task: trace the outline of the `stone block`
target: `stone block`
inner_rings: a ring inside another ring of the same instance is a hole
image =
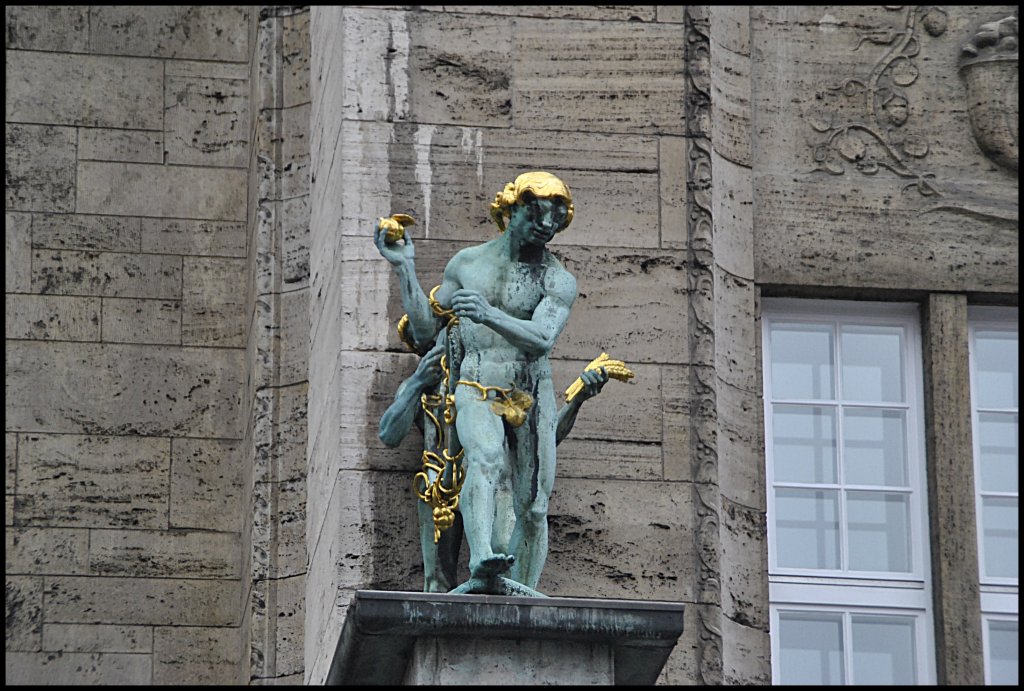
[[[77,178],[77,211],[84,213],[237,221],[245,221],[246,171],[240,170],[191,166],[169,166],[132,163],[82,161],[78,163]]]
[[[44,295],[7,295],[5,301],[6,338],[84,341],[98,341],[100,334],[100,299]]]
[[[71,435],[26,434],[19,441],[20,458],[16,509],[20,525],[45,526],[167,528],[169,440],[126,437],[98,437]]]
[[[5,494],[13,494],[15,491],[15,487],[17,472],[17,434],[8,432],[5,432]]]
[[[569,320],[553,352],[554,357],[584,359],[605,351],[629,363],[655,362],[662,363],[686,363],[688,338],[685,259],[681,252],[567,246],[557,248],[555,253],[577,280],[578,295]]]
[[[307,103],[276,112],[281,121],[281,158],[278,173],[281,199],[289,199],[309,194],[311,185],[310,172],[310,145],[309,133],[311,105]]]
[[[278,366],[278,385],[286,386],[308,380],[309,336],[310,332],[309,321],[309,288],[281,294],[278,298],[280,324],[279,328],[280,348],[277,354]]]
[[[166,76],[173,77],[196,79],[249,80],[250,76],[249,64],[243,63],[198,61],[176,59],[166,61]]]
[[[40,50],[79,53],[87,52],[88,44],[88,6],[5,6],[6,36],[5,46],[7,49]]]
[[[659,163],[661,246],[666,249],[686,250],[688,241],[687,182],[689,163],[686,154],[686,140],[680,137],[662,136],[659,140],[658,157]]]
[[[310,10],[301,11],[297,6],[294,11],[281,17],[282,63],[282,107],[286,108],[310,102],[311,98],[309,90],[310,84]]]
[[[617,481],[561,478],[554,485],[549,514],[549,553],[538,589],[549,595],[681,601],[693,601],[693,579],[681,565],[696,563],[692,543],[692,499],[674,483]],[[643,512],[634,509],[638,503],[644,507]]]
[[[214,525],[207,531],[96,530],[91,531],[89,547],[89,565],[93,574],[111,576],[150,576],[188,578],[238,578],[240,574],[239,556],[241,551],[238,533],[212,532],[222,526]]]
[[[84,529],[50,528],[11,528],[5,531],[5,574],[47,574],[76,575],[88,573],[88,561],[89,531]]]
[[[679,366],[663,366],[662,371],[663,436],[662,441],[664,479],[672,481],[692,481],[690,422],[691,405],[690,396],[690,368]]]
[[[174,299],[181,297],[182,284],[181,273],[181,259],[177,256],[59,250],[34,250],[32,285],[34,292],[46,294],[79,295],[95,295],[107,297]]]
[[[559,18],[585,19],[604,21],[653,21],[655,17],[655,7],[642,5],[588,6],[546,5],[493,5],[451,6],[447,5],[442,7],[440,11],[456,13],[480,13],[502,15],[511,15],[515,17]],[[423,6],[424,10],[431,6]]]
[[[164,135],[160,132],[141,130],[107,129],[100,128],[79,128],[78,155],[79,160],[120,161],[146,163],[163,163],[164,144]]]
[[[737,389],[719,380],[716,396],[718,423],[717,445],[718,451],[718,480],[722,495],[742,505],[765,511],[765,474],[763,402],[760,394]]]
[[[48,214],[38,213],[33,215],[32,234],[32,247],[38,248],[119,252],[139,252],[141,248],[141,226],[144,220],[128,217],[70,214]]]
[[[138,686],[151,684],[152,674],[152,657],[148,654],[77,653],[48,652],[44,653],[11,653],[6,656],[5,682],[9,685],[125,685]]]
[[[14,526],[14,495],[10,494],[5,494],[5,526]]]
[[[767,686],[771,684],[771,656],[769,634],[767,630],[749,627],[726,617],[722,617],[722,667],[723,683],[729,685],[738,685]]]
[[[253,435],[256,447],[253,465],[253,482],[277,482],[302,479],[306,473],[307,411],[307,384],[303,382],[292,386],[263,389],[257,392],[253,417]]]
[[[43,649],[49,651],[103,653],[150,653],[153,649],[153,628],[146,626],[135,626],[92,624],[72,624],[44,623],[42,633]]]
[[[31,288],[31,236],[32,214],[15,212],[5,212],[5,292],[29,292]]]
[[[241,438],[241,393],[244,352],[236,349],[205,349],[136,345],[9,341],[6,345],[6,422],[8,429],[95,434],[129,434],[232,438]]]
[[[201,258],[185,257],[183,263],[182,322],[182,344],[187,345],[241,347],[245,345],[245,327],[247,318],[244,292],[240,291],[239,280],[245,273],[245,260],[230,258]]]
[[[295,577],[262,581],[259,585],[266,589],[267,597],[263,598],[264,603],[273,603],[274,609],[258,606],[253,616],[263,637],[257,643],[261,652],[262,667],[258,671],[257,677],[274,677],[302,674],[304,665],[304,606],[306,580],[304,574]]]
[[[29,122],[39,124],[154,130],[162,129],[162,109],[163,62],[158,60],[29,51],[7,51],[7,73],[11,78],[7,81],[6,118],[7,122]]]
[[[153,684],[212,685],[236,684],[240,682],[239,675],[242,668],[239,657],[242,648],[240,640],[240,629],[236,627],[158,627],[154,629],[153,654]]]
[[[174,76],[168,75],[165,94],[166,162],[172,164],[235,167],[243,167],[248,164],[249,92],[248,80]]]
[[[283,482],[256,482],[253,491],[253,545],[255,550],[253,568],[259,578],[279,579],[306,573],[306,502],[306,484],[304,480]]]
[[[5,196],[6,208],[11,210],[64,211],[73,211],[75,206],[76,185],[74,172],[76,151],[75,132],[74,128],[33,125],[7,124],[6,128],[5,151],[6,173]]]
[[[752,281],[754,276],[754,208],[752,174],[750,169],[737,165],[713,152],[711,161],[714,172],[714,192],[712,200],[712,216],[714,220],[714,253],[715,263],[736,277]]]
[[[166,6],[158,7],[126,6],[99,6],[90,8],[91,48],[93,52],[117,55],[140,55],[157,57],[235,62],[244,62],[248,57],[248,13],[254,10],[249,6]]]
[[[6,651],[39,651],[41,645],[43,590],[43,577],[5,575],[5,629]]]
[[[240,453],[240,442],[210,439],[173,439],[171,443],[170,502],[170,528],[219,529],[234,532],[241,532],[243,519],[242,500],[242,473]]]
[[[749,41],[749,7],[714,8],[710,14],[711,88],[711,139],[714,150],[736,164],[750,167],[752,160],[752,98],[751,63]]]
[[[656,6],[656,20],[660,22],[683,23],[685,18],[685,6],[680,5],[664,6]]]
[[[514,45],[517,62],[513,87],[513,126],[523,128],[635,133],[662,133],[682,135],[684,131],[684,33],[676,26],[663,24],[521,19],[515,22]]]
[[[48,577],[44,597],[44,603],[47,619],[67,623],[95,623],[170,626],[237,626],[239,615],[240,586],[237,580],[184,579],[127,577],[69,577]]]
[[[761,390],[761,383],[757,377],[755,317],[754,308],[755,290],[754,283],[717,269],[714,276],[714,329],[716,374],[722,381],[742,391],[758,394]]]
[[[144,218],[141,222],[141,247],[143,252],[151,253],[208,256],[244,257],[246,253],[246,230],[244,222],[230,222],[172,219]]]
[[[104,298],[103,305],[102,336],[104,342],[165,344],[180,344],[182,340],[182,315],[181,302],[160,300],[143,299]]]
[[[765,509],[750,508],[722,496],[719,517],[720,569],[723,621],[727,618],[745,627],[752,627],[766,633],[769,629],[767,543]],[[765,649],[760,652],[767,657],[769,652]]]

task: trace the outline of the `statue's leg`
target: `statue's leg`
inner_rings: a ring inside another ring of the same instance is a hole
[[[420,540],[424,571],[424,592],[448,592],[452,586],[452,582],[447,578],[442,569],[438,551],[438,545],[434,541],[434,525],[432,515],[432,508],[426,503],[422,501],[417,501],[420,530]]]
[[[548,549],[548,505],[553,486],[556,465],[555,448],[555,400],[548,381],[547,392],[542,386],[535,405],[536,419],[521,428],[522,432],[516,447],[515,492],[518,519],[512,542],[513,554],[518,558],[511,575],[513,579],[531,588],[536,587],[545,563]],[[535,432],[536,440],[529,438],[530,432]]]
[[[504,433],[502,421],[490,408],[489,402],[479,400],[476,390],[462,385],[456,390],[457,428],[460,441],[465,451],[464,462],[466,474],[461,493],[459,508],[462,514],[465,534],[470,550],[470,577],[490,578],[505,570],[511,562],[509,555],[492,551],[492,543],[497,491],[504,461]]]

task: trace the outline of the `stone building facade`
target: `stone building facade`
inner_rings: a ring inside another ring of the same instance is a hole
[[[550,517],[551,549],[539,589],[552,595],[686,602],[686,629],[661,677],[664,683],[765,683],[780,677],[773,655],[776,573],[772,571],[772,433],[765,423],[762,318],[807,299],[821,315],[834,304],[909,305],[919,335],[925,539],[930,559],[920,578],[930,629],[921,682],[983,683],[987,676],[984,598],[1016,602],[1016,579],[988,587],[979,578],[971,387],[971,318],[975,306],[1016,308],[1018,291],[1017,110],[1016,39],[1014,7],[397,6],[379,7],[25,7],[6,8],[6,678],[8,683],[324,683],[351,595],[358,589],[420,590],[422,579],[411,477],[418,464],[417,438],[390,450],[377,439],[376,423],[416,361],[397,338],[398,284],[369,239],[377,216],[412,212],[421,284],[432,287],[452,253],[493,236],[486,207],[503,185],[525,170],[550,169],[573,189],[577,218],[551,247],[579,282],[579,298],[553,356],[555,386],[564,388],[602,350],[626,361],[637,374],[631,387],[613,383],[583,409],[572,436],[561,447]],[[1006,22],[989,42],[984,25],[1014,16],[1012,51]],[[1000,49],[992,70],[976,64]]]

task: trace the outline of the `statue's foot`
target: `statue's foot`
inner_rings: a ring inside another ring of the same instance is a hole
[[[549,597],[542,593],[510,579],[499,576],[487,579],[472,577],[451,591],[452,594],[479,594],[530,597]]]
[[[470,566],[471,577],[485,580],[492,580],[500,574],[509,570],[515,562],[515,555],[495,554],[482,560],[474,565]]]

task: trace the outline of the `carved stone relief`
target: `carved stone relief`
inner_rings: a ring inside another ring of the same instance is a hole
[[[968,112],[973,134],[981,150],[996,163],[1010,170],[1018,171],[1019,137],[1018,12],[1011,15],[996,21],[984,23],[961,49],[960,64],[960,75],[965,84]]]

